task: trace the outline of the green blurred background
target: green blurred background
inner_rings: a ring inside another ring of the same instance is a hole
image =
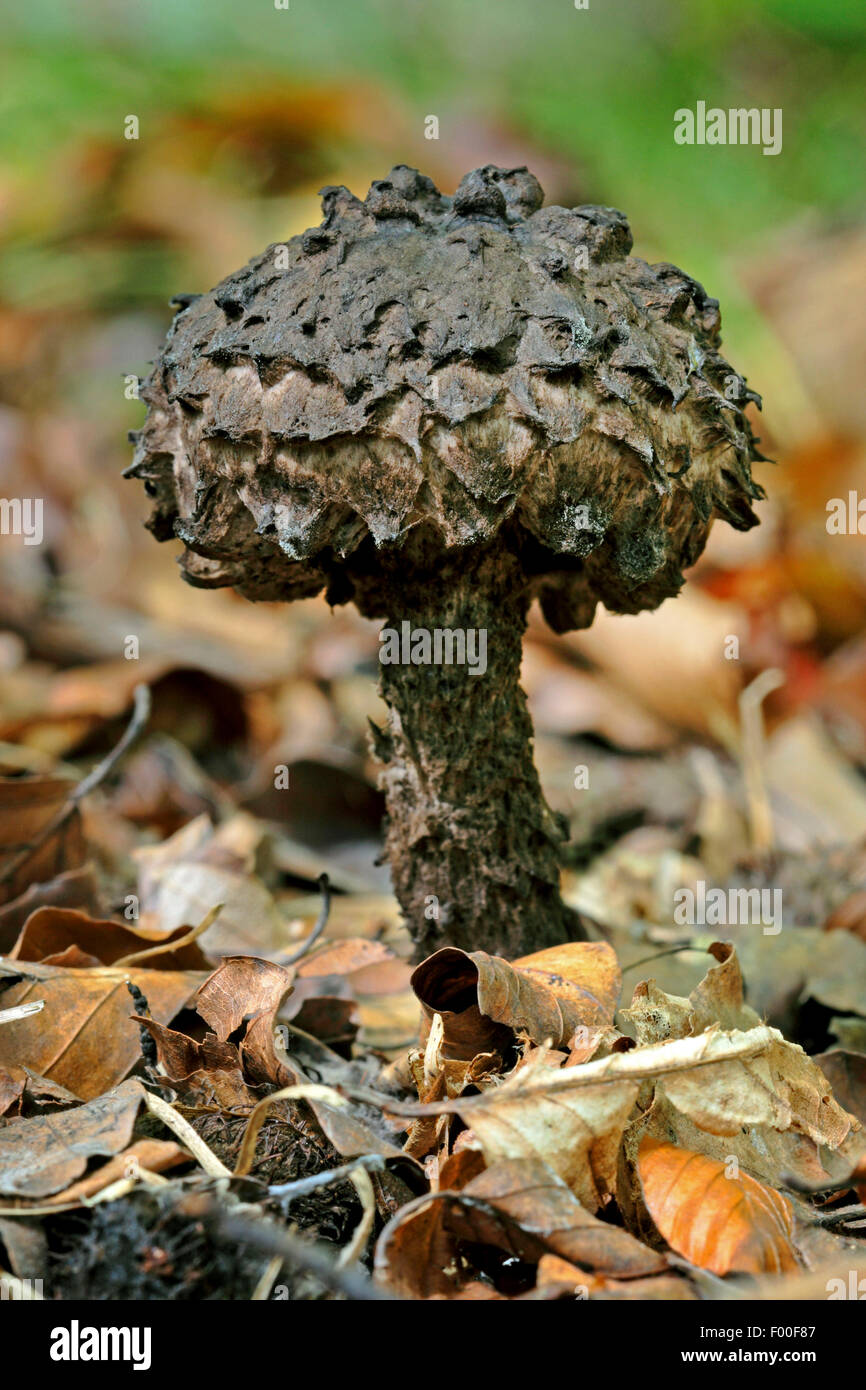
[[[146,374],[171,318],[171,295],[206,290],[265,246],[318,222],[320,186],[344,181],[360,196],[397,161],[419,165],[450,193],[467,169],[486,163],[531,165],[552,201],[609,203],[627,212],[640,256],[678,263],[721,300],[726,353],[765,399],[755,428],[780,467],[757,470],[770,495],[759,532],[744,538],[717,527],[697,581],[716,600],[736,603],[749,635],[741,679],[771,663],[787,671],[789,699],[811,697],[826,657],[862,636],[866,622],[866,573],[862,536],[827,537],[825,502],[862,484],[866,410],[866,231],[862,172],[866,166],[866,8],[856,0],[594,0],[584,10],[565,0],[293,0],[282,10],[269,0],[30,1],[5,8],[0,83],[0,487],[7,496],[45,495],[49,547],[0,547],[0,620],[20,634],[65,596],[159,614],[163,621],[213,630],[224,623],[233,597],[182,591],[167,553],[141,531],[147,499],[119,477],[130,456],[125,433],[143,418],[128,379]],[[674,112],[702,100],[710,106],[783,109],[783,149],[773,158],[756,146],[675,145]],[[116,652],[93,619],[81,624],[82,659]],[[129,115],[139,118],[139,139],[123,138]],[[438,118],[439,139],[424,138],[427,117]]]

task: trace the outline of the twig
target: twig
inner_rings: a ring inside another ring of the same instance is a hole
[[[45,1000],[37,1000],[8,1008],[0,1011],[0,1024],[6,1024],[32,1015],[41,1011],[44,1006]]]
[[[302,1179],[268,1188],[268,1195],[290,1201],[297,1197],[304,1196],[323,1187],[346,1179],[359,1167],[378,1172],[384,1170],[385,1159],[378,1155],[363,1155],[337,1168],[317,1173]]]
[[[854,1220],[859,1221],[866,1216],[866,1206],[856,1203],[851,1205],[829,1209],[825,1211],[811,1213],[810,1218],[815,1225],[826,1226],[845,1225]]]
[[[163,941],[141,950],[126,955],[113,962],[114,968],[127,967],[162,954],[170,954],[192,943],[213,925],[225,905],[221,903],[216,905],[209,911],[201,922],[182,936],[171,941]]]
[[[148,1109],[168,1128],[173,1132],[210,1177],[231,1177],[230,1171],[218,1158],[201,1138],[190,1123],[170,1105],[159,1097],[144,1089],[144,1098]]]
[[[216,1239],[253,1246],[267,1253],[280,1257],[285,1262],[308,1270],[322,1285],[353,1300],[369,1301],[392,1301],[392,1295],[371,1280],[357,1268],[339,1268],[321,1245],[244,1218],[219,1214],[214,1223],[214,1235]]]
[[[525,1072],[516,1073],[500,1086],[479,1095],[456,1097],[428,1103],[395,1100],[366,1087],[342,1081],[337,1088],[340,1093],[376,1106],[385,1112],[400,1117],[411,1117],[457,1113],[463,1118],[477,1109],[486,1109],[500,1101],[525,1100],[534,1095],[554,1096],[563,1091],[602,1084],[619,1084],[663,1077],[667,1074],[760,1055],[782,1035],[777,1030],[765,1025],[758,1025],[750,1029],[722,1033],[713,1029],[696,1036],[642,1047],[572,1067],[554,1070],[546,1066],[532,1078]]]
[[[142,684],[135,688],[133,712],[128,726],[114,749],[75,786],[64,804],[38,833],[35,838],[7,863],[0,875],[0,882],[8,882],[31,857],[64,826],[83,799],[98,786],[113,769],[146,726],[151,710],[150,688]]]
[[[362,1214],[349,1242],[342,1249],[337,1262],[340,1269],[347,1269],[358,1263],[365,1251],[374,1227],[377,1207],[374,1189],[367,1171],[360,1163],[356,1163],[350,1173],[350,1180],[354,1186],[362,1206]]]
[[[327,924],[330,912],[331,901],[330,886],[328,875],[324,873],[319,876],[318,884],[322,897],[322,905],[319,916],[309,936],[295,951],[288,955],[282,956],[279,963],[285,967],[294,964],[305,956],[322,934]]]
[[[687,951],[697,951],[705,954],[704,949],[693,944],[687,944],[685,945],[671,948],[660,951],[652,955],[641,958],[637,961],[633,961],[622,967],[623,974],[632,969],[637,968],[652,963],[657,960],[675,954]]]
[[[810,1195],[821,1195],[833,1192],[841,1192],[847,1189],[856,1187],[863,1182],[863,1174],[859,1164],[844,1178],[830,1179],[815,1183],[810,1182],[793,1173],[782,1172],[780,1179],[780,1185],[798,1193]]]
[[[283,1262],[281,1256],[273,1256],[268,1262],[251,1296],[251,1301],[268,1301],[277,1276],[282,1268]]]

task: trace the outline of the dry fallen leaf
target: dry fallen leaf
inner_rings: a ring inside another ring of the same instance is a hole
[[[639,1043],[648,1044],[663,1035],[674,1047],[677,1040],[723,1037],[764,1038],[761,1047],[709,1065],[712,1053],[707,1051],[701,1065],[658,1073],[652,1097],[645,1097],[642,1114],[635,1120],[625,1140],[626,1169],[634,1164],[637,1146],[647,1134],[697,1150],[722,1161],[733,1155],[746,1171],[772,1184],[786,1171],[813,1182],[826,1175],[823,1164],[834,1154],[840,1167],[850,1163],[863,1144],[858,1121],[839,1106],[823,1073],[798,1045],[787,1042],[777,1030],[763,1028],[743,1000],[743,984],[736,955],[729,943],[716,943],[709,949],[717,962],[687,999],[665,995],[651,981],[637,986],[631,1008],[623,1012],[636,1028]],[[619,1197],[628,1204],[622,1179]],[[629,1056],[639,1058],[644,1048],[640,1047]]]
[[[108,919],[97,919],[77,909],[50,907],[42,907],[33,912],[26,921],[10,954],[10,959],[58,964],[63,953],[74,947],[87,959],[81,963],[111,965],[121,959],[136,955],[156,946],[168,947],[188,934],[190,928],[182,926],[169,933],[153,931]],[[174,949],[166,949],[157,956],[147,958],[148,968],[207,971],[209,962],[196,942],[191,941]]]
[[[611,1023],[619,994],[621,978],[615,954],[606,943],[571,943],[529,955],[511,963],[483,952],[467,953],[451,947],[439,950],[417,967],[411,978],[428,1026],[435,1013],[444,1021],[443,1055],[468,1061],[480,1052],[504,1051],[518,1035],[540,1045],[549,1040],[555,1046],[568,1045],[578,1027]]]
[[[736,1177],[729,1176],[724,1163],[648,1137],[639,1145],[638,1166],[644,1200],[654,1223],[671,1248],[694,1264],[721,1276],[730,1273],[766,1274],[797,1271],[799,1263],[793,1243],[793,1217],[790,1203],[783,1195],[740,1172]]]
[[[170,1168],[189,1161],[190,1155],[174,1141],[149,1138],[137,1140],[97,1169],[62,1191],[55,1193],[50,1199],[53,1204],[68,1204],[90,1198],[122,1178],[135,1178],[140,1172],[161,1173]]]
[[[41,843],[21,862],[21,856],[28,845],[37,845],[39,838],[66,804],[75,784],[69,780],[45,777],[15,779],[0,778],[0,903],[7,904],[24,892],[30,885],[50,879],[66,871],[77,869],[84,863],[85,851],[79,811],[75,808],[63,825]]]
[[[0,1130],[0,1192],[8,1196],[35,1198],[48,1196],[68,1186],[82,1175],[90,1158],[97,1155],[112,1155],[128,1147],[143,1094],[140,1083],[129,1079],[115,1089],[83,1105],[57,1113],[13,1121]]]
[[[666,1260],[623,1231],[600,1221],[584,1210],[564,1183],[542,1161],[498,1162],[457,1190],[447,1189],[407,1204],[383,1230],[376,1248],[377,1276],[403,1297],[457,1296],[470,1275],[460,1247],[491,1246],[526,1263],[537,1263],[545,1253],[555,1254],[588,1271],[629,1279],[665,1270]],[[577,1282],[588,1282],[585,1272]]]
[[[3,992],[4,1004],[12,1005],[43,998],[45,1008],[37,1015],[16,1021],[0,1029],[0,1066],[26,1066],[65,1087],[86,1101],[101,1095],[120,1080],[135,1066],[141,1056],[138,1025],[131,1020],[135,1008],[126,983],[131,980],[146,997],[153,1019],[168,1024],[190,999],[203,978],[201,972],[108,967],[70,968],[0,959],[0,977],[24,977]]]
[[[249,817],[237,816],[214,829],[207,816],[199,816],[162,844],[137,850],[134,855],[139,867],[140,926],[166,933],[188,923],[201,921],[218,903],[224,906],[207,940],[212,954],[251,953],[267,954],[280,948],[286,942],[286,924],[269,890],[255,871],[256,846],[263,832],[256,829]]]

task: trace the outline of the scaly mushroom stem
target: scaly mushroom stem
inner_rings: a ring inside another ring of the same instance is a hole
[[[566,825],[546,805],[532,757],[532,725],[519,679],[521,644],[529,601],[525,576],[517,559],[505,546],[468,557],[464,552],[455,563],[415,581],[403,574],[400,579],[405,601],[380,634],[381,692],[390,710],[387,730],[375,730],[375,749],[384,765],[379,781],[387,800],[386,856],[391,866],[394,889],[415,942],[418,959],[446,944],[514,957],[585,935],[580,919],[560,898],[558,848],[567,837]],[[406,656],[435,656],[438,629],[440,662],[405,662]],[[447,664],[450,639],[452,658],[459,657],[464,642],[466,662]]]

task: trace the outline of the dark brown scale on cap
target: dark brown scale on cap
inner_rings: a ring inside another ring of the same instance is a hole
[[[143,478],[156,503],[150,527],[159,539],[182,538],[184,577],[200,586],[232,585],[253,599],[293,599],[325,591],[332,602],[353,600],[366,616],[399,615],[402,595],[484,567],[490,555],[508,556],[509,585],[524,606],[536,595],[551,626],[559,632],[590,624],[599,600],[615,612],[636,613],[678,592],[718,516],[743,530],[757,522],[750,505],[764,494],[749,472],[758,454],[745,409],[758,398],[720,354],[718,304],[682,271],[631,257],[632,237],[624,215],[607,207],[544,207],[542,189],[529,170],[486,167],[468,173],[451,199],[414,169],[398,166],[361,201],[344,188],[324,189],[322,226],[267,250],[208,294],[184,302],[142,395],[149,409],[129,474]]]

